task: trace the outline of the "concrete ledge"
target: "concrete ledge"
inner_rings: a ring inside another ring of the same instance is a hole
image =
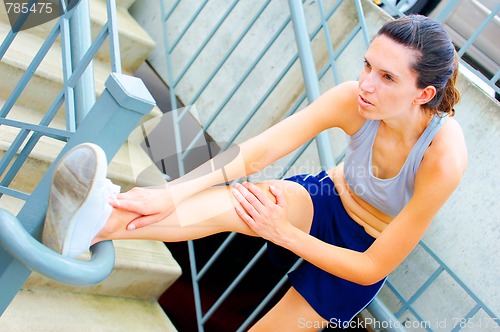
[[[153,48],[155,43],[145,32],[142,28],[131,16],[128,9],[135,0],[117,0],[117,17],[119,28],[118,30],[120,42],[120,49],[122,56],[122,63],[124,70],[130,73],[134,72],[144,61]],[[106,0],[90,0],[91,22],[93,37],[95,39],[107,20]],[[44,40],[53,28],[56,21],[54,20],[41,25],[21,32],[17,35],[23,35],[28,34],[36,36]],[[109,63],[109,43],[107,40],[97,53],[97,58],[105,62]],[[10,24],[5,10],[5,6],[0,6],[0,21],[10,28]]]
[[[0,330],[14,332],[31,331],[145,331],[171,332],[177,330],[160,307],[155,301],[137,300],[132,299],[88,294],[76,294],[68,292],[53,291],[36,289],[22,289],[1,317],[0,322]]]
[[[113,241],[115,248],[115,267],[110,276],[98,285],[87,287],[75,287],[59,283],[35,273],[32,274],[23,287],[23,289],[37,289],[76,293],[101,295],[132,298],[147,300],[157,300],[165,290],[178,279],[182,272],[179,266],[166,247],[162,242],[156,241],[134,240]],[[81,259],[86,259],[88,255],[84,254]]]
[[[54,44],[28,84],[18,100],[17,105],[37,110],[43,113],[47,111],[62,88],[63,84],[61,49],[59,44]],[[20,33],[16,38],[10,47],[0,63],[0,72],[3,78],[0,84],[0,98],[6,100],[10,95],[41,46],[44,41],[41,37],[27,33]],[[94,61],[95,88],[98,96],[104,89],[104,84],[111,71],[111,67],[107,64],[98,61]],[[0,22],[0,40],[3,40],[10,29],[8,25]]]

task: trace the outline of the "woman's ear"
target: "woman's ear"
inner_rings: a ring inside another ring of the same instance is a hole
[[[413,102],[416,105],[423,105],[427,103],[431,100],[433,99],[436,94],[436,88],[433,86],[427,86],[427,87],[423,89],[421,93]]]

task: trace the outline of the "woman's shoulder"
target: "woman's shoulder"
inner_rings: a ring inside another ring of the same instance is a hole
[[[442,152],[446,152],[444,150],[451,152],[457,152],[466,153],[466,146],[464,134],[462,129],[458,121],[453,117],[449,117],[444,123],[441,128],[437,133],[433,141],[433,145]]]
[[[461,175],[465,170],[467,166],[467,151],[465,139],[462,129],[458,121],[454,118],[450,117],[445,122],[435,136],[431,144],[425,153],[422,163],[431,164],[434,170],[449,174],[454,173]]]
[[[358,98],[359,90],[357,81],[346,81],[331,88],[322,95],[328,105],[330,105],[329,109],[329,113],[337,116],[339,123],[339,127],[350,136],[357,132],[364,124],[365,120],[360,114],[358,110]]]
[[[342,98],[345,102],[352,103],[357,103],[358,96],[359,92],[358,83],[357,81],[345,81],[333,87],[326,91],[324,95],[331,97],[334,96],[338,99]]]

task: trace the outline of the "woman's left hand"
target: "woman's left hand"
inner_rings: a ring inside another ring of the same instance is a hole
[[[285,241],[287,229],[292,226],[288,221],[286,211],[286,203],[285,198],[281,190],[273,186],[269,186],[269,192],[275,197],[275,202],[260,188],[250,183],[246,182],[242,184],[237,183],[234,185],[233,194],[240,205],[235,207],[237,213],[244,222],[256,233],[263,238],[279,245]]]

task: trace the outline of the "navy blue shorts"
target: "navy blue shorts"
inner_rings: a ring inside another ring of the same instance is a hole
[[[380,281],[375,284],[367,286],[360,285],[335,276],[316,267],[305,260],[298,268],[288,274],[291,284],[306,300],[320,316],[331,323],[341,327],[345,326],[362,310],[369,304],[384,284],[385,279]],[[330,244],[357,251],[363,252],[376,240],[366,233],[364,229],[349,216],[345,210],[332,180],[324,170],[316,176],[312,175],[298,175],[285,179],[301,184],[309,193],[312,199],[314,211],[310,235]],[[268,254],[274,264],[279,265],[287,264],[298,256],[287,250],[268,241]]]

